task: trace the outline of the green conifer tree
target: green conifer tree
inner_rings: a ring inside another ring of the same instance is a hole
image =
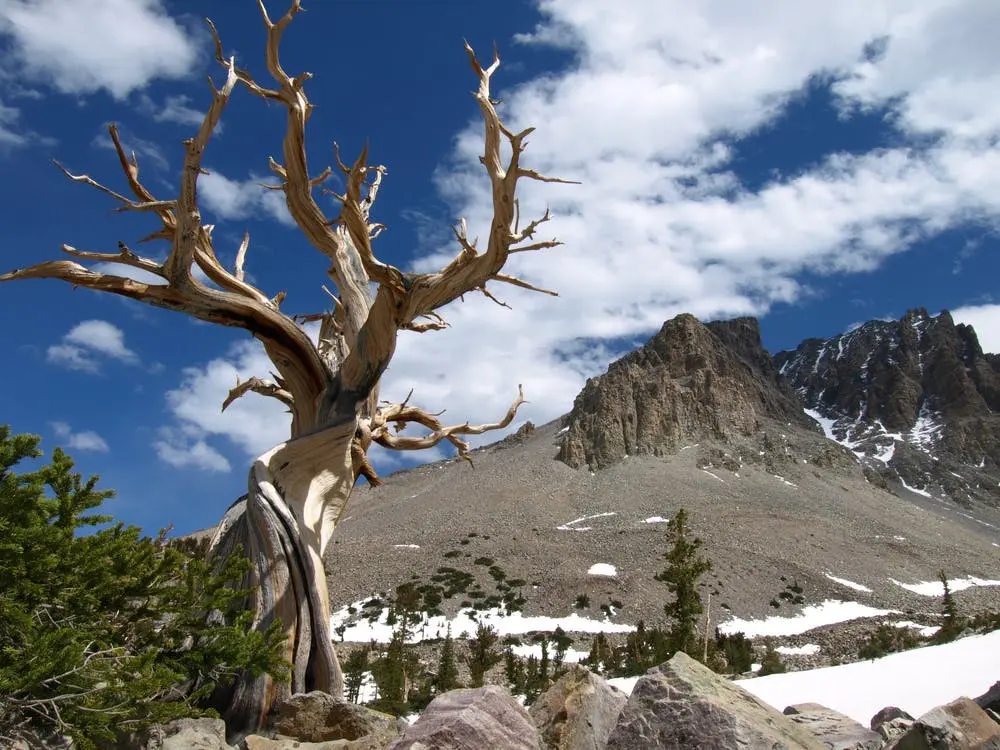
[[[964,626],[964,621],[960,615],[945,572],[941,570],[938,576],[943,588],[942,605],[942,623],[940,628],[933,638],[936,643],[944,643],[952,641],[958,636]]]
[[[343,666],[346,700],[355,703],[359,702],[361,689],[364,684],[366,674],[369,670],[369,660],[370,646],[353,650],[344,661]]]
[[[459,678],[454,649],[454,644],[449,624],[442,647],[436,676],[433,684],[435,692],[442,693],[459,687]]]
[[[209,562],[167,543],[165,530],[156,539],[141,536],[141,529],[118,524],[93,530],[114,520],[95,511],[114,492],[97,489],[97,476],[83,482],[70,457],[57,447],[49,463],[21,474],[15,470],[21,462],[41,457],[38,436],[11,435],[8,427],[0,425],[0,746],[32,731],[69,735],[80,750],[114,739],[116,729],[138,730],[149,724],[207,713],[203,706],[215,690],[225,688],[243,671],[286,678],[289,670],[280,657],[282,638],[279,624],[265,632],[254,631],[251,613],[235,616],[237,603],[250,593],[240,583],[250,564],[235,554],[217,571]]]
[[[478,627],[474,638],[470,639],[468,643],[469,651],[466,661],[471,673],[471,687],[483,687],[485,675],[490,669],[501,661],[503,657],[498,648],[499,637],[496,630],[492,627],[481,622]]]
[[[712,569],[711,562],[697,553],[702,545],[701,539],[691,536],[686,511],[682,507],[668,523],[667,528],[668,549],[664,556],[667,561],[667,568],[656,576],[656,580],[666,583],[673,599],[664,605],[664,611],[670,624],[667,636],[668,652],[682,651],[699,660],[704,657],[699,648],[697,633],[699,619],[703,609],[697,586],[700,577]]]

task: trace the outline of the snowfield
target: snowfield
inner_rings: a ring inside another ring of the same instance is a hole
[[[867,726],[872,716],[885,706],[897,706],[916,718],[935,707],[949,702],[960,696],[978,697],[1000,678],[1000,630],[984,635],[972,636],[944,645],[923,647],[873,660],[838,666],[738,680],[737,684],[780,711],[792,704],[815,702],[840,712]],[[610,683],[627,693],[631,692],[639,677],[611,678]]]

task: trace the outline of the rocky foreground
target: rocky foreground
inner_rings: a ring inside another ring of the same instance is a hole
[[[879,710],[865,727],[845,715],[811,702],[790,706],[780,713],[731,681],[715,673],[681,652],[669,661],[651,669],[637,681],[629,696],[581,666],[569,670],[527,710],[503,688],[495,686],[455,690],[439,695],[413,724],[317,692],[296,696],[276,708],[263,734],[243,737],[235,745],[227,743],[225,723],[216,719],[181,720],[152,728],[142,736],[123,738],[114,750],[500,750],[625,750],[705,748],[716,750],[985,750],[1000,749],[1000,682],[974,700],[964,695],[915,719],[894,706]],[[16,748],[26,750],[72,747],[55,741]]]

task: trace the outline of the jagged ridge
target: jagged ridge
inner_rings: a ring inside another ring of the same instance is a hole
[[[573,467],[605,468],[630,455],[669,453],[678,447],[679,441],[707,437],[722,440],[749,435],[758,430],[762,419],[768,418],[814,429],[794,392],[782,378],[762,344],[757,320],[749,317],[703,324],[687,313],[671,319],[644,346],[611,364],[606,374],[588,379],[565,423],[568,429],[559,451],[559,459]]]
[[[829,437],[850,448],[888,479],[899,478],[912,489],[937,496],[944,495],[963,504],[976,500],[1000,504],[997,475],[1000,455],[1000,357],[984,354],[972,326],[956,325],[947,310],[933,318],[922,308],[910,311],[898,321],[873,320],[851,331],[828,339],[807,339],[793,351],[779,352],[774,361]]]

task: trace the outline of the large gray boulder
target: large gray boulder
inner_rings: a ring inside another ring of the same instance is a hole
[[[706,748],[717,750],[827,750],[826,746],[806,730],[748,692],[683,653],[678,653],[667,662],[651,669],[637,682],[608,741],[607,750],[644,750]]]
[[[906,732],[886,746],[886,750],[1000,750],[1000,725],[994,721],[971,699],[963,697],[945,705],[935,708],[920,716]]]
[[[803,703],[786,707],[783,713],[823,742],[831,750],[880,750],[884,743],[882,736],[845,715],[816,703]]]
[[[550,750],[603,750],[623,708],[628,699],[626,694],[612,686],[599,676],[580,666],[574,666],[565,674],[530,707],[529,713],[540,732],[544,747]]]
[[[417,721],[404,731],[403,735],[390,745],[390,750],[541,750],[538,731],[526,710],[505,690],[495,685],[480,688],[455,690],[438,696],[431,702]]]
[[[243,740],[240,750],[384,750],[392,740],[373,735],[356,740],[334,740],[319,742],[301,742],[295,739],[284,737],[267,738],[259,735],[250,735]]]
[[[376,738],[386,744],[398,734],[395,717],[375,711],[320,691],[314,691],[309,693],[297,694],[274,707],[263,735],[291,737],[302,742],[322,742],[334,740],[354,741],[364,738]]]
[[[233,746],[226,742],[226,725],[221,719],[205,718],[186,718],[172,721],[165,724],[152,726],[140,734],[120,739],[115,750],[236,750]]]

